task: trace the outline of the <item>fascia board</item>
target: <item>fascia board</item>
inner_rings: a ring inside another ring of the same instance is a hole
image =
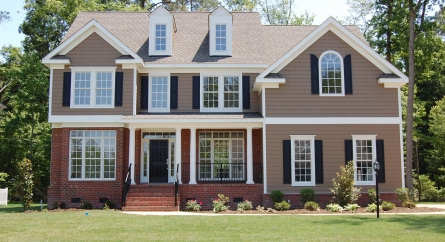
[[[384,87],[387,88],[398,88],[408,83],[408,79],[405,75],[405,77],[399,78],[378,78],[378,83],[380,83],[384,84]]]
[[[258,92],[262,90],[263,86],[265,88],[279,88],[280,83],[281,84],[285,84],[286,81],[285,78],[258,78],[260,77],[256,78],[253,88],[253,92],[254,91]]]

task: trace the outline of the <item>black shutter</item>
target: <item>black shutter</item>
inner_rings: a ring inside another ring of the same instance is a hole
[[[170,109],[178,109],[178,76],[171,76],[170,85]]]
[[[291,141],[289,140],[283,140],[283,184],[291,184]]]
[[[192,109],[200,109],[200,76],[193,76],[193,102],[192,100],[193,105]]]
[[[63,77],[63,97],[62,106],[70,106],[70,101],[71,83],[71,72],[64,72]]]
[[[115,106],[122,106],[123,104],[123,72],[116,72],[115,75]]]
[[[250,109],[250,76],[242,76],[242,83],[243,105],[243,109]]]
[[[148,78],[147,76],[143,76],[142,78],[141,76],[141,98],[140,102],[141,107],[139,108],[144,109],[148,109],[148,99],[149,83]]]
[[[344,57],[344,72],[345,90],[345,94],[351,94],[353,93],[352,86],[352,67],[351,56],[350,54]]]
[[[318,63],[318,59],[315,55],[311,54],[310,56],[311,62],[311,86],[312,94],[319,94],[319,76]]]
[[[345,166],[349,161],[353,160],[353,145],[352,140],[345,140]]]
[[[316,184],[322,184],[324,183],[323,172],[323,144],[322,140],[315,140],[315,178]]]
[[[385,183],[385,167],[384,148],[384,140],[376,140],[376,145],[377,161],[378,161],[380,165],[380,169],[378,172],[378,179],[379,183]]]

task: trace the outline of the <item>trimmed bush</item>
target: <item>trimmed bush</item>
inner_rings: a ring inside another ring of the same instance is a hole
[[[238,211],[242,211],[251,210],[253,207],[251,202],[247,200],[244,202],[242,202],[238,203],[237,208]]]
[[[388,211],[392,210],[396,208],[396,205],[393,203],[385,201],[383,201],[381,205],[383,211]]]
[[[344,210],[340,205],[335,203],[332,203],[326,206],[326,210],[327,210],[331,212],[342,212]]]
[[[213,201],[213,210],[215,213],[219,213],[219,212],[228,210],[229,208],[230,207],[226,205],[228,204],[230,199],[222,194],[218,194],[218,198]]]
[[[345,211],[355,211],[359,209],[361,207],[357,204],[347,204],[344,208]]]
[[[283,200],[284,201],[278,202],[277,201],[274,205],[276,209],[276,210],[280,211],[289,210],[291,206],[289,203]]]
[[[305,188],[307,189],[302,189],[300,192],[301,198],[304,204],[306,204],[308,202],[314,201],[315,196],[315,192],[314,190],[310,188]]]
[[[397,195],[397,199],[401,202],[403,203],[409,201],[409,193],[407,188],[397,188],[395,191]]]
[[[377,205],[375,204],[369,204],[366,209],[366,211],[370,212],[374,212],[377,211]]]
[[[105,206],[108,207],[110,209],[115,209],[116,207],[116,203],[112,201],[109,200],[104,203],[104,208]]]
[[[361,188],[354,187],[355,182],[354,179],[354,161],[350,161],[344,166],[340,166],[340,173],[336,172],[336,178],[332,179],[334,187],[330,189],[334,196],[333,195],[334,202],[338,203],[341,206],[345,206],[348,204],[353,204],[357,201],[360,196],[360,192]]]
[[[304,206],[304,209],[311,211],[314,211],[319,210],[319,206],[318,203],[311,201],[307,202],[306,202]]]
[[[67,206],[66,202],[60,201],[59,202],[55,202],[51,205],[53,205],[53,209],[66,209],[67,207]]]
[[[80,208],[83,209],[93,209],[94,207],[92,203],[87,201],[83,202],[80,203]]]
[[[369,199],[368,204],[376,204],[376,190],[374,188],[370,188],[369,190],[368,188],[368,197]]]
[[[402,205],[403,207],[410,208],[415,208],[416,206],[416,204],[414,202],[410,201],[405,201],[407,202],[403,202]]]
[[[277,203],[282,202],[284,198],[284,194],[279,190],[273,190],[272,192],[271,190],[270,196],[271,200],[275,203]]]

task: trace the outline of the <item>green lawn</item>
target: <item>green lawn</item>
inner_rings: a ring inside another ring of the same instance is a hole
[[[57,212],[12,213],[0,206],[0,241],[148,241],[292,241],[445,241],[445,215],[390,215],[384,214],[378,219],[373,216],[353,215],[325,216],[281,215],[259,216],[147,216],[124,214],[118,211],[90,210],[88,216],[84,216],[86,211],[72,212]]]

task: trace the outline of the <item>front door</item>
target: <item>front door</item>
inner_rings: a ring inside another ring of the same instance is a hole
[[[149,165],[149,182],[157,182],[161,183],[163,182],[168,183],[168,166],[169,162],[168,157],[168,140],[150,140]]]

